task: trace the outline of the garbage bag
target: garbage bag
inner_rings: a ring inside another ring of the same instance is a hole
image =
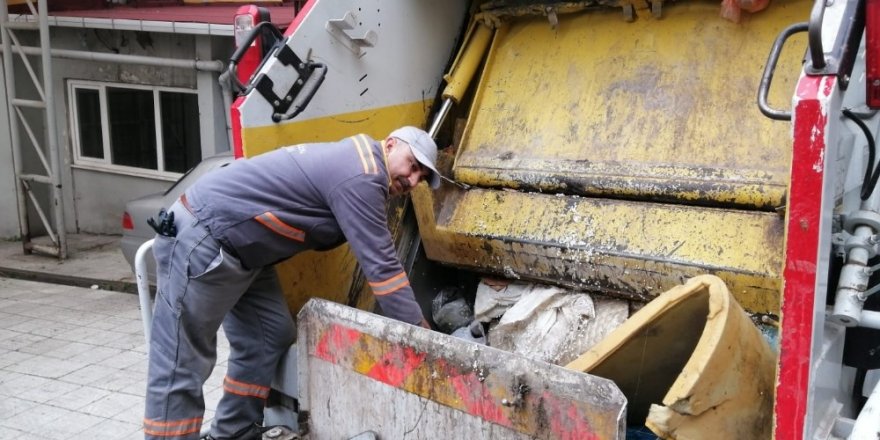
[[[537,285],[505,312],[496,325],[490,327],[488,338],[489,345],[501,349],[551,363],[562,365],[576,358],[624,322],[628,315],[628,303],[624,301],[604,299],[595,300],[588,294],[571,292],[557,287],[541,286]]]
[[[483,322],[487,322],[500,317],[523,297],[528,295],[536,288],[540,290],[545,288],[545,286],[536,286],[532,284],[518,283],[511,284],[498,282],[498,280],[490,279],[482,279],[477,288],[474,309],[474,315],[476,319]]]
[[[769,4],[769,0],[737,0],[740,8],[747,11],[752,13],[760,11],[766,8]]]
[[[721,9],[721,17],[730,21],[734,23],[739,23],[741,18],[741,9],[737,1],[738,0],[722,0]]]
[[[473,321],[473,310],[462,295],[460,289],[453,287],[442,289],[432,301],[432,317],[438,329],[444,333],[450,334],[458,328],[465,327]]]
[[[742,10],[753,13],[763,10],[769,5],[769,0],[722,0],[721,9],[721,17],[735,23],[740,23],[742,16]]]
[[[469,326],[462,327],[454,331],[451,335],[458,338],[484,345],[486,344],[486,335],[482,323],[475,320],[468,325]]]

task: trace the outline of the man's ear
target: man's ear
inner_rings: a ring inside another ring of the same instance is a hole
[[[396,139],[392,137],[387,137],[384,142],[383,146],[385,150],[386,153],[390,153],[394,147],[396,143]]]

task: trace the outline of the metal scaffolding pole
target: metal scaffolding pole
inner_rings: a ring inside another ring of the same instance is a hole
[[[2,34],[2,44],[4,51],[3,63],[8,111],[10,122],[9,126],[16,188],[16,197],[18,206],[19,228],[23,244],[30,234],[27,217],[27,206],[23,182],[17,177],[22,173],[21,162],[21,147],[19,136],[18,123],[14,116],[18,112],[14,103],[15,98],[14,73],[11,46],[11,42],[6,25],[8,21],[8,6],[6,0],[0,0],[0,34]],[[29,253],[26,247],[24,252]]]
[[[67,59],[125,64],[132,64],[189,69],[200,71],[225,72],[225,64],[219,60],[193,60],[122,54],[93,52],[59,49],[51,49],[48,51],[52,57]],[[13,48],[14,53],[32,55],[42,55],[46,52],[40,47],[21,46]],[[4,53],[5,47],[0,52]]]
[[[57,249],[59,258],[64,259],[67,255],[66,229],[64,219],[64,208],[61,178],[60,155],[58,142],[57,123],[55,115],[55,99],[52,64],[50,51],[51,43],[48,22],[48,0],[38,0],[40,45],[43,50],[41,58],[45,96],[46,134],[50,156],[52,185],[51,194],[54,210],[56,231],[58,236]]]
[[[25,254],[35,251],[56,256],[61,260],[67,257],[67,243],[64,216],[64,203],[62,190],[60,158],[55,111],[55,98],[50,49],[51,45],[48,22],[48,0],[38,0],[36,10],[32,0],[27,0],[27,5],[38,18],[38,23],[9,23],[8,0],[0,0],[0,31],[2,38],[4,73],[7,93],[12,147],[17,194],[18,210],[22,243]],[[37,30],[39,34],[42,81],[37,76],[23,50],[17,50],[21,45],[13,32],[17,30]],[[14,69],[14,52],[18,51],[40,97],[39,100],[23,99],[16,96],[16,81]],[[46,175],[26,174],[23,165],[22,143],[19,122],[25,127],[30,140],[43,164]],[[45,227],[52,242],[51,247],[33,243],[28,214],[28,199],[32,202],[33,207]],[[22,111],[23,107],[40,108],[44,119],[43,144],[35,135]],[[31,187],[34,183],[48,185],[52,214],[51,220],[46,214]],[[49,159],[47,164],[42,145],[47,145]]]

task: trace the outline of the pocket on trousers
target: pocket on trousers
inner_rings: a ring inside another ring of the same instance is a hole
[[[205,264],[199,264],[199,262],[191,260],[189,276],[190,279],[197,279],[205,276],[221,266],[225,257],[223,252],[219,248],[213,258]]]
[[[167,278],[170,262],[177,242],[176,238],[159,235],[157,234],[154,239],[154,242],[152,250],[153,256],[157,263],[156,272],[157,280]]]

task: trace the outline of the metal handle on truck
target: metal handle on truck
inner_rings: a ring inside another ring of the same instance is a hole
[[[268,28],[276,42],[284,38],[281,32],[270,22],[261,22],[253,28],[239,47],[238,47],[230,58],[227,71],[228,70],[236,92],[244,91],[246,86],[239,81],[237,73],[237,66],[244,54],[258,36],[263,33],[263,29]]]
[[[808,31],[809,26],[807,22],[802,22],[791,25],[782,31],[777,37],[772,47],[763,71],[757,97],[758,106],[762,113],[770,119],[779,120],[791,120],[792,115],[791,111],[777,110],[770,107],[767,101],[770,86],[782,48],[788,38],[796,33]],[[821,52],[821,44],[819,49]]]
[[[307,78],[304,82],[301,89],[295,92],[295,97],[287,111],[283,113],[277,112],[272,114],[272,120],[275,122],[291,119],[296,116],[305,109],[321,85],[327,73],[327,66],[321,63],[311,63],[305,63],[306,68],[310,71]]]
[[[808,52],[809,56],[804,67],[805,72],[809,75],[837,75],[842,90],[847,88],[865,27],[865,0],[849,0],[834,2],[826,0],[815,0],[810,13],[808,36]],[[834,10],[829,16],[833,20],[840,20],[836,33],[826,33],[823,40],[823,30],[826,11],[830,8]],[[834,40],[827,49],[825,45],[832,36]]]

